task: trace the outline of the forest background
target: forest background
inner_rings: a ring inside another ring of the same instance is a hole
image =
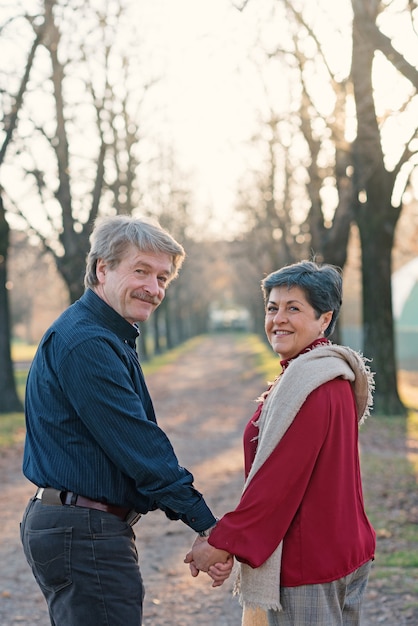
[[[219,312],[224,323],[262,333],[261,277],[284,264],[311,257],[340,266],[345,276],[345,302],[336,339],[344,338],[344,327],[357,327],[356,346],[371,358],[376,376],[375,410],[384,415],[405,415],[406,410],[398,394],[398,368],[392,294],[392,272],[418,257],[417,161],[418,131],[417,3],[412,0],[298,0],[214,0],[209,3],[198,0],[94,0],[32,0],[3,2],[0,8],[0,285],[0,414],[20,410],[11,347],[15,337],[35,344],[54,316],[82,294],[84,265],[92,226],[97,216],[116,213],[139,214],[157,219],[185,246],[188,256],[183,271],[150,323],[142,327],[141,355],[159,352],[209,330]]]

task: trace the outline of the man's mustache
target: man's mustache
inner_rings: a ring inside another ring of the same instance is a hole
[[[135,292],[134,297],[140,300],[155,306],[157,306],[161,303],[161,299],[157,296],[151,296],[148,294],[144,292]]]

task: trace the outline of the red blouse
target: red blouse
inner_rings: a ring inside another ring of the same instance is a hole
[[[358,422],[353,392],[349,381],[337,378],[320,386],[309,395],[293,422],[273,452],[250,482],[235,510],[224,515],[210,535],[209,544],[234,554],[238,560],[255,568],[263,564],[283,539],[281,574],[281,585],[288,587],[334,581],[350,573],[375,556],[375,533],[365,513],[361,480],[358,444]],[[258,430],[254,424],[261,409],[261,404],[245,429],[244,436],[245,471],[247,475],[255,456]]]

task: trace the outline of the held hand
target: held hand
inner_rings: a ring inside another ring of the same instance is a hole
[[[197,577],[199,573],[199,570],[193,560],[193,551],[192,553],[193,547],[186,555],[184,562],[189,564],[189,568],[192,576]],[[204,538],[198,537],[195,541],[195,543],[199,541],[204,542],[207,540]]]
[[[198,569],[193,561],[193,556],[191,551],[186,554],[186,556],[184,560],[185,563],[189,563],[189,567],[191,574],[193,577],[197,577],[199,573],[199,569]]]
[[[234,562],[234,556],[230,555],[225,563],[217,563],[209,567],[208,574],[213,580],[212,587],[216,587],[221,586],[230,575],[231,574]]]
[[[186,555],[185,562],[188,563],[193,564],[193,568],[203,571],[208,572],[209,567],[218,563],[222,563],[226,562],[230,554],[226,551],[215,548],[209,544],[206,538],[198,537],[195,541],[190,552]],[[194,571],[191,566],[192,575],[198,575],[193,573]]]

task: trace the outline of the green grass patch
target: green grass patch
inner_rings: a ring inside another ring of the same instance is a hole
[[[12,360],[17,361],[30,362],[33,358],[37,348],[37,345],[31,345],[20,343],[12,342],[11,350]]]
[[[417,415],[416,410],[409,410],[407,417],[403,419],[388,416],[372,415],[363,427],[360,435],[361,459],[366,508],[367,513],[376,531],[377,537],[376,559],[371,578],[388,587],[393,583],[399,588],[408,589],[406,578],[411,576],[411,584],[418,590],[418,553],[416,549],[418,542],[418,492],[417,488],[418,468],[415,462],[416,456],[410,450],[416,450],[418,440]],[[397,581],[398,572],[402,572],[401,580]],[[402,395],[402,384],[399,389]]]
[[[274,380],[281,370],[279,358],[273,351],[266,342],[262,340],[260,336],[255,334],[237,334],[237,341],[244,341],[251,351],[253,356],[253,361],[252,366],[255,372],[261,376],[266,382]]]
[[[146,376],[157,371],[161,368],[176,361],[180,356],[192,350],[204,340],[204,334],[191,339],[172,349],[159,355],[154,356],[149,361],[141,362],[141,366]]]
[[[15,377],[17,388],[18,394],[19,396],[22,400],[23,401],[28,370],[20,370],[15,372]]]
[[[373,567],[371,576],[373,580],[377,582],[377,588],[384,591],[384,595],[389,594],[397,594],[401,588],[403,594],[410,593],[410,603],[405,602],[404,609],[408,603],[408,606],[418,606],[418,568],[408,568],[396,566],[380,566],[375,563]]]
[[[413,568],[418,568],[418,554],[416,551],[415,553],[408,550],[400,550],[394,552],[390,554],[383,554],[378,556],[379,562],[379,567],[390,567]]]
[[[23,441],[25,434],[25,421],[23,412],[19,413],[12,413],[0,414],[0,449],[12,446]],[[18,394],[23,403],[27,374],[27,370],[15,371],[15,377]]]
[[[25,421],[23,413],[10,413],[6,414],[0,415],[0,449],[10,447],[23,441],[25,436]]]
[[[418,440],[418,411],[412,410],[409,413],[408,418],[408,422],[407,426],[408,436]]]

